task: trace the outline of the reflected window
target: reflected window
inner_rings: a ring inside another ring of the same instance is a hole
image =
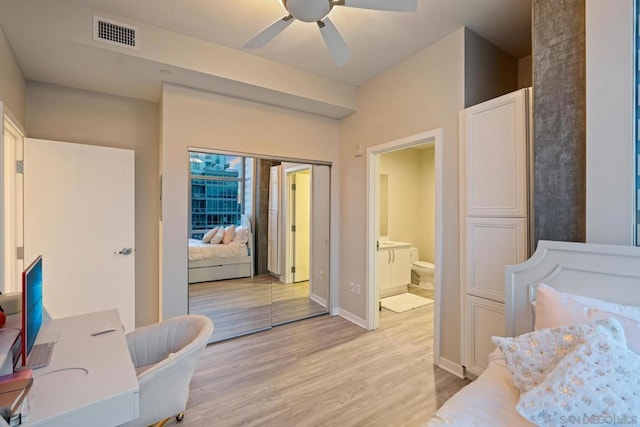
[[[191,204],[191,238],[201,239],[204,233],[213,228],[219,226],[240,225],[242,215],[251,213],[251,197],[246,195],[247,189],[251,187],[253,169],[252,160],[244,157],[194,152],[190,152]]]

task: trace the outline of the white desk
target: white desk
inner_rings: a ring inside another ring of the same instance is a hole
[[[43,325],[35,343],[46,342],[47,337],[60,335],[49,366],[34,370],[34,382],[28,395],[29,413],[24,421],[29,426],[56,426],[73,427],[98,426],[113,427],[136,418],[138,414],[138,398],[139,388],[134,367],[130,357],[118,311],[116,309],[54,320]],[[90,336],[94,332],[112,328],[116,331],[96,336]]]

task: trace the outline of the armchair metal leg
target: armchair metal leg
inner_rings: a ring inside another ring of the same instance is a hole
[[[184,418],[184,412],[179,413],[176,417],[176,421],[178,422],[181,422]]]

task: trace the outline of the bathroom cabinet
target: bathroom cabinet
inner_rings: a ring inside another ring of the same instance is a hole
[[[378,249],[377,260],[377,270],[379,294],[380,298],[400,293],[407,292],[407,287],[411,279],[411,250],[409,244],[403,245],[389,245],[383,246]]]

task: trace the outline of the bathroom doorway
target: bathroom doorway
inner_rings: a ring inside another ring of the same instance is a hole
[[[391,303],[414,305],[429,304],[432,299],[434,338],[434,362],[439,364],[440,310],[441,276],[439,267],[442,262],[442,166],[442,131],[438,129],[372,147],[367,150],[367,173],[368,177],[367,206],[367,320],[369,329],[377,329],[382,314],[385,319],[397,312],[402,316],[403,308],[397,310]],[[385,308],[381,310],[381,297]]]

